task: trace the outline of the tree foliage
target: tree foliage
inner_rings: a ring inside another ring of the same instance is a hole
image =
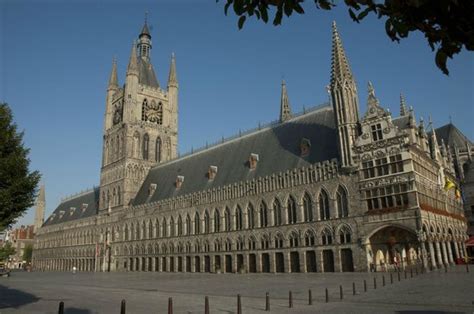
[[[31,264],[33,249],[33,245],[31,244],[27,244],[24,248],[23,253],[22,260],[29,264],[30,262]]]
[[[348,13],[353,20],[358,23],[364,19],[368,14],[374,14],[380,19],[385,19],[385,29],[387,34],[393,41],[397,41],[408,36],[411,32],[419,31],[423,33],[432,50],[436,50],[435,61],[436,65],[447,75],[449,74],[446,64],[447,58],[451,58],[464,48],[470,51],[474,51],[474,1],[470,0],[386,0],[382,1],[370,0],[344,0],[345,4],[348,8]],[[302,5],[305,0],[224,0],[226,3],[224,9],[226,16],[230,7],[238,17],[238,26],[240,30],[248,18],[253,17],[266,23],[269,21],[269,13],[272,9],[275,13],[273,20],[273,25],[281,25],[284,16],[290,17],[293,13],[304,14],[304,10]],[[337,5],[335,0],[311,0],[318,9],[330,10]]]
[[[10,242],[8,242],[2,247],[0,247],[0,261],[7,261],[9,257],[10,256],[16,253],[16,251],[14,247],[13,248]]]
[[[14,223],[29,208],[33,205],[36,197],[38,183],[40,179],[40,175],[37,171],[29,172],[29,166],[30,160],[28,159],[29,149],[25,148],[23,142],[23,132],[18,132],[17,127],[13,120],[12,112],[8,105],[4,103],[0,103],[0,231]]]

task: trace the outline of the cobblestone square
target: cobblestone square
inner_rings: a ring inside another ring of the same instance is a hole
[[[168,297],[173,299],[174,313],[203,313],[205,295],[209,298],[210,313],[237,313],[237,294],[241,294],[242,313],[265,313],[265,295],[268,291],[270,298],[270,313],[436,313],[474,313],[472,286],[474,288],[474,267],[467,274],[465,266],[449,267],[447,274],[444,269],[422,274],[418,272],[401,272],[399,282],[397,273],[362,273],[268,274],[230,274],[140,273],[107,273],[25,272],[16,272],[9,278],[0,278],[0,313],[57,313],[59,301],[65,301],[65,313],[85,314],[92,313],[120,313],[120,303],[122,299],[126,300],[127,313],[167,313]],[[289,308],[289,293],[291,289],[293,298],[293,307]],[[312,305],[308,305],[308,289],[312,291]],[[328,289],[329,303],[325,302],[325,288]],[[340,285],[343,291],[343,300],[340,299]],[[364,279],[367,284],[367,292],[364,292]],[[353,282],[357,292],[353,295]],[[374,277],[377,285],[374,290]]]

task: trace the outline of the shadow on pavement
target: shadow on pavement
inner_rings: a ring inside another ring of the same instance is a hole
[[[73,307],[71,307],[65,309],[65,314],[92,314],[94,313],[87,309],[71,308]],[[98,312],[93,312],[96,313]]]
[[[21,291],[22,290],[13,289],[0,285],[0,296],[2,296],[0,299],[0,309],[11,308],[16,308],[22,306],[26,304],[37,302],[39,298],[32,294]]]
[[[396,311],[396,313],[401,314],[461,314],[464,312],[453,312],[449,311],[423,310],[408,310],[406,311]]]

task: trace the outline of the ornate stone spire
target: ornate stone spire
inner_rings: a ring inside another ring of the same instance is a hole
[[[138,53],[139,57],[145,60],[145,61],[149,61],[150,57],[150,53],[152,46],[151,37],[149,29],[147,23],[147,15],[148,13],[146,11],[145,15],[145,19],[144,24],[138,38],[138,45],[137,43]]]
[[[375,91],[373,86],[371,82],[369,80],[367,88],[368,92],[368,97],[367,104],[370,111],[371,106],[372,107],[379,107],[379,101],[375,95]]]
[[[286,84],[284,80],[282,82],[281,94],[281,98],[280,117],[280,122],[284,122],[290,119],[292,115],[289,101],[287,93]]]
[[[36,233],[39,228],[41,228],[42,225],[44,221],[45,203],[46,205],[45,194],[45,186],[43,183],[40,187],[39,193],[36,202],[35,216],[34,225],[34,232]]]
[[[108,83],[109,88],[114,88],[118,87],[117,69],[116,58],[114,57],[113,59],[111,75],[110,74],[109,85]]]
[[[131,53],[128,66],[127,69],[127,75],[133,74],[138,75],[138,64],[136,51],[136,47],[135,40],[132,45]]]
[[[419,133],[420,136],[424,138],[428,137],[427,136],[424,125],[424,120],[422,116],[420,119],[420,120],[418,129]]]
[[[178,81],[177,77],[176,64],[174,52],[173,54],[172,52],[171,61],[169,74],[168,81],[168,87],[172,86],[173,87],[178,87]]]
[[[332,55],[331,78],[331,84],[333,84],[337,81],[341,84],[346,81],[353,80],[353,76],[344,50],[341,39],[336,26],[336,22],[333,20],[332,29]]]
[[[437,140],[436,132],[433,126],[432,120],[430,115],[429,120],[429,125],[431,129],[431,136],[430,147],[431,155],[432,159],[439,161],[439,148]]]
[[[409,118],[408,125],[409,123],[409,127],[414,128],[416,128],[416,119],[414,114],[414,110],[413,107],[410,107],[408,114]]]
[[[404,116],[408,113],[405,101],[405,99],[402,93],[400,93],[400,116]]]

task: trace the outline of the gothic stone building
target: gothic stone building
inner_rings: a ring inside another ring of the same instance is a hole
[[[146,22],[131,52],[124,87],[119,87],[115,60],[107,89],[100,186],[63,201],[39,229],[34,259],[36,269],[47,270],[120,271],[194,272],[321,272],[366,271],[374,267],[381,269],[418,263],[435,268],[450,264],[465,254],[466,222],[461,199],[456,197],[455,189],[444,190],[445,182],[458,183],[459,154],[467,145],[453,146],[441,139],[430,123],[425,132],[423,120],[416,122],[414,113],[401,97],[400,116],[396,118],[380,104],[373,87],[369,82],[366,114],[359,115],[358,90],[335,24],[333,30],[330,88],[331,102],[296,115],[291,112],[285,83],[282,84],[280,120],[181,157],[177,153],[178,83],[174,56],[172,57],[167,87],[160,86],[150,61],[151,37]]]

